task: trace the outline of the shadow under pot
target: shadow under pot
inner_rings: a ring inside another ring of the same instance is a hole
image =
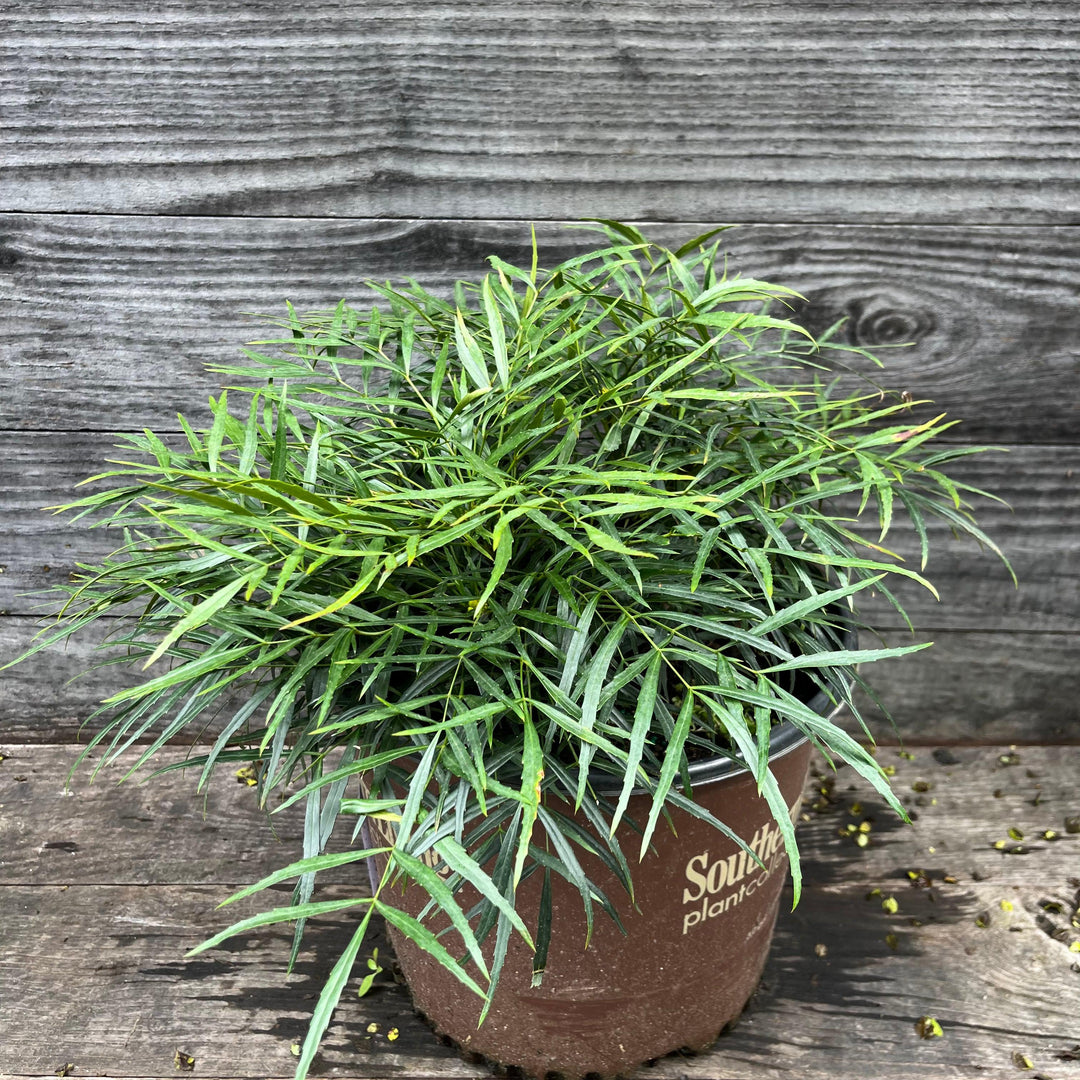
[[[586,949],[586,921],[580,892],[557,874],[551,874],[552,931],[543,984],[532,987],[533,954],[523,940],[513,933],[491,1008],[478,1028],[482,1002],[432,958],[390,926],[388,931],[416,1007],[437,1031],[466,1051],[541,1078],[550,1071],[570,1078],[620,1075],[649,1060],[680,1049],[704,1050],[738,1017],[762,976],[789,864],[780,832],[750,773],[726,757],[691,764],[693,800],[731,827],[760,858],[762,866],[712,826],[676,808],[671,811],[673,829],[661,819],[644,860],[635,863],[641,836],[624,821],[618,836],[631,864],[636,903],[599,859],[576,847],[583,869],[617,907],[626,934],[596,903],[592,937]],[[792,725],[773,728],[769,763],[794,821],[797,816],[809,768],[811,745]],[[517,909],[531,930],[536,927],[544,874],[524,876],[517,891]],[[413,883],[394,888],[391,903],[417,916],[429,901],[426,893]],[[633,793],[626,816],[642,824],[647,820],[650,796]],[[466,912],[480,897],[465,884],[457,898]],[[822,694],[809,705],[823,714],[830,706]],[[543,847],[546,838],[538,821],[532,840]],[[484,944],[485,959],[490,963],[493,933]],[[381,874],[384,864],[380,856],[371,869]],[[393,842],[393,836],[374,836],[376,843]]]

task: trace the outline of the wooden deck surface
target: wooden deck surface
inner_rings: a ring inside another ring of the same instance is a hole
[[[827,802],[813,780],[801,829],[807,888],[798,910],[782,913],[764,981],[739,1025],[704,1056],[665,1058],[635,1073],[637,1080],[866,1077],[875,1080],[1003,1080],[1022,1076],[1080,1080],[1080,954],[1069,947],[1080,940],[1080,834],[1079,747],[942,747],[879,750],[917,820],[905,827],[847,770],[840,772]],[[259,931],[188,962],[182,953],[240,915],[214,906],[236,888],[298,855],[301,821],[278,814],[275,839],[246,786],[222,772],[204,801],[182,775],[116,785],[112,774],[64,783],[74,746],[16,744],[0,749],[0,1077],[45,1077],[71,1064],[73,1076],[172,1077],[177,1051],[195,1059],[193,1076],[221,1078],[289,1077],[315,995],[350,931],[346,915],[314,925],[295,974],[285,977],[289,929]],[[411,1011],[406,990],[388,977],[363,1000],[345,992],[312,1076],[371,1078],[472,1078],[491,1074],[440,1043]],[[367,888],[362,871],[323,887],[327,897]],[[870,845],[863,849],[837,833],[870,820]],[[925,1014],[939,1019],[944,1036],[922,1040],[914,1025]],[[381,932],[373,940],[384,959],[392,953]],[[255,897],[243,915],[272,904]],[[897,912],[882,910],[885,897],[896,897]]]

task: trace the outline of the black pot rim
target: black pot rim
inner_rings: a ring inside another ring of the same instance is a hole
[[[748,766],[737,756],[719,755],[712,758],[695,761],[689,764],[689,776],[691,788],[696,788],[735,777],[749,772]],[[769,762],[774,761],[806,743],[809,737],[790,721],[782,721],[771,728]],[[843,704],[834,704],[824,691],[820,690],[805,705],[823,718],[830,718],[837,713]],[[591,786],[597,795],[606,796],[619,795],[622,785],[614,775],[601,773],[592,778]],[[634,787],[631,794],[651,794],[646,788]]]

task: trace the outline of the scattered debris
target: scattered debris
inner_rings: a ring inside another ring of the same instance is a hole
[[[814,952],[817,957],[822,958],[826,956],[828,951],[827,946],[824,944],[819,943],[814,946]]]
[[[993,843],[992,847],[1006,855],[1020,855],[1029,854],[1032,850],[1030,847],[1019,843],[1011,843],[1006,840],[999,840]],[[1015,831],[1017,830],[1010,830],[1010,834]]]
[[[898,947],[899,941],[897,935],[891,933],[886,935],[884,939],[886,944],[891,950],[896,951]]]
[[[927,1039],[938,1037],[943,1037],[943,1030],[940,1024],[936,1018],[929,1016],[923,1016],[915,1023],[915,1029],[920,1038]]]
[[[827,776],[822,779],[818,785],[818,797],[812,805],[811,809],[819,813],[821,813],[829,809],[834,801],[834,792],[836,780],[835,776]]]
[[[989,911],[983,912],[976,916],[974,921],[976,926],[980,928],[987,928],[990,924],[991,917]]]
[[[1014,827],[1010,827],[1008,830],[1008,836],[1015,841],[1020,841],[1024,839],[1024,835],[1022,831]]]
[[[1064,823],[1065,831],[1070,834],[1076,834],[1080,833],[1080,816],[1071,816],[1064,819]]]
[[[1020,764],[1020,758],[1018,754],[1011,752],[1000,755],[998,758],[998,765],[1004,767],[1015,766]]]
[[[377,1023],[372,1022],[367,1025],[366,1029],[367,1033],[371,1034],[375,1034],[379,1032],[379,1027]]]
[[[939,747],[932,751],[932,756],[940,765],[956,765],[961,763],[961,759],[959,758],[948,749],[943,747]]]
[[[898,911],[899,905],[897,900],[892,896],[887,896],[882,901],[882,909],[889,914],[896,914]]]
[[[1058,1052],[1055,1056],[1058,1060],[1065,1061],[1080,1061],[1080,1043],[1078,1043],[1066,1050]]]
[[[301,1049],[301,1044],[297,1041],[293,1041],[290,1046],[290,1053],[294,1056],[300,1057]]]
[[[1009,901],[1004,899],[999,902],[1000,910],[1007,912],[1012,912],[1014,909],[1014,905]]]
[[[250,786],[255,786],[258,782],[258,778],[256,768],[252,765],[248,765],[236,771],[236,775],[238,782]]]
[[[912,783],[911,788],[914,792],[923,793],[930,791],[933,785],[930,782],[923,780],[917,780]]]
[[[72,1074],[76,1067],[74,1063],[66,1063],[55,1070],[54,1075],[61,1078],[70,1076]],[[1,756],[0,760],[3,760]]]
[[[194,1071],[196,1062],[194,1057],[177,1048],[174,1055],[174,1068],[178,1070],[190,1072]]]
[[[1013,1064],[1017,1069],[1030,1070],[1035,1067],[1031,1059],[1021,1052],[1017,1051],[1012,1054],[1012,1060]]]
[[[396,1041],[399,1036],[399,1029],[395,1027],[390,1029],[387,1033],[387,1039],[390,1041]]]

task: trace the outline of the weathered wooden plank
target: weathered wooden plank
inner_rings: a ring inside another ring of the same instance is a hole
[[[930,905],[924,896],[907,897],[903,916],[889,917],[863,899],[869,881],[824,890],[810,889],[796,913],[782,916],[762,986],[739,1026],[704,1056],[666,1058],[633,1074],[638,1077],[755,1080],[796,1074],[814,1080],[847,1076],[956,1078],[1016,1075],[1010,1056],[1023,1052],[1057,1080],[1076,1080],[1080,1068],[1062,1059],[1076,1043],[1077,982],[1067,949],[1038,928],[1038,900],[1048,892],[1042,884],[1006,893],[1014,908],[1010,922],[978,930],[977,914],[1005,898],[992,886],[972,885]],[[309,928],[309,944],[291,979],[283,976],[291,935],[287,930],[254,933],[229,949],[184,962],[182,953],[229,921],[259,910],[251,904],[217,912],[218,891],[199,886],[5,888],[0,968],[6,1037],[0,1051],[3,1072],[15,1076],[49,1074],[68,1061],[82,1074],[172,1076],[177,1049],[195,1058],[198,1076],[289,1077],[294,1063],[289,1047],[302,1038],[317,992],[356,923],[346,917],[324,919]],[[412,1013],[405,988],[388,983],[359,1002],[347,993],[328,1031],[316,1064],[316,1075],[347,1077],[483,1077],[490,1070],[463,1062]],[[946,1037],[923,1043],[913,1030],[916,1020],[927,1013],[939,1019]],[[393,955],[381,930],[369,939],[383,961]],[[889,932],[898,938],[895,953],[884,940]]]
[[[301,1040],[318,991],[357,924],[351,913],[309,927],[312,941],[290,979],[284,974],[292,933],[289,927],[235,941],[231,947],[185,963],[183,953],[214,932],[267,906],[242,901],[230,909],[216,910],[226,891],[205,886],[141,887],[6,887],[2,891],[5,914],[0,963],[6,1049],[0,1051],[3,1071],[21,1074],[51,1071],[67,1061],[90,1073],[172,1075],[175,1050],[193,1056],[200,1075],[289,1076],[296,1063],[289,1046]],[[392,985],[358,1003],[353,995],[329,1033],[314,1072],[366,1076],[478,1076],[484,1072],[464,1064],[411,1014],[405,989]],[[380,927],[369,944],[385,957],[390,951]],[[388,1041],[385,1034],[394,1026],[402,1033],[399,1041]],[[380,1035],[367,1039],[368,1023],[378,1022]]]
[[[206,399],[220,381],[203,370],[203,363],[238,360],[240,345],[267,333],[247,312],[281,313],[287,298],[301,309],[330,306],[343,296],[362,307],[371,301],[362,281],[414,276],[437,291],[484,271],[490,253],[518,262],[529,259],[527,225],[517,221],[346,221],[286,219],[8,215],[0,219],[0,271],[6,283],[0,318],[6,356],[0,371],[0,429],[175,429],[177,410],[204,417]],[[848,339],[871,348],[913,339],[914,348],[885,351],[884,384],[932,399],[963,421],[962,435],[973,442],[1076,442],[1078,427],[1080,249],[1077,229],[806,225],[755,226],[731,230],[724,237],[735,268],[790,285],[810,298],[802,316],[818,330],[846,316]],[[543,257],[549,263],[593,245],[596,237],[547,223],[537,229]],[[658,239],[683,241],[706,228],[701,222],[656,227]]]
[[[625,217],[672,218],[691,205],[704,215],[750,220],[850,220],[1072,222],[1075,212],[1077,40],[1072,6],[1064,0],[973,0],[946,8],[912,0],[872,10],[852,0],[818,0],[795,7],[776,0],[709,6],[678,0],[659,9],[645,0],[570,8],[551,0],[528,6],[314,2],[301,10],[257,9],[233,0],[207,11],[174,1],[149,12],[131,3],[112,3],[88,19],[83,5],[67,2],[15,7],[9,20],[0,93],[4,110],[5,210],[90,212],[555,217],[601,213]]]
[[[918,654],[913,665],[904,665],[904,659],[878,662],[865,670],[866,677],[895,719],[896,729],[905,740],[924,741],[943,739],[974,742],[1018,740],[1036,742],[1080,741],[1080,663],[1080,636],[1048,633],[938,632],[916,636],[892,634],[885,637],[893,645],[932,638],[935,647]],[[866,709],[873,730],[879,738],[890,738],[892,730],[873,707]],[[872,639],[860,643],[873,648]]]
[[[929,781],[913,827],[887,826],[865,784],[843,769],[823,809],[809,805],[801,833],[807,877],[804,901],[793,914],[783,914],[763,984],[739,1026],[705,1056],[665,1059],[637,1074],[661,1079],[868,1076],[899,1080],[916,1075],[948,1080],[1016,1075],[1012,1054],[1024,1054],[1044,1074],[1062,1080],[1080,1078],[1074,1050],[1080,987],[1068,943],[1080,935],[1068,922],[1080,899],[1080,883],[1073,876],[1077,836],[1030,844],[1029,854],[1004,856],[988,840],[1019,826],[1031,830],[1076,810],[1077,748],[984,749],[926,748],[909,760],[895,757],[898,785]],[[0,921],[0,1072],[10,1076],[48,1075],[68,1061],[83,1075],[170,1076],[176,1048],[195,1057],[197,1076],[288,1077],[292,1071],[291,1042],[301,1036],[316,992],[356,920],[343,914],[312,925],[310,944],[288,984],[282,974],[290,937],[286,928],[257,932],[222,950],[185,962],[181,952],[228,922],[268,905],[249,902],[230,911],[213,908],[224,888],[187,885],[7,885],[0,887],[6,917]],[[326,1038],[317,1074],[364,1077],[479,1077],[488,1070],[461,1062],[412,1015],[405,990],[386,978],[378,990],[360,1001],[347,993]],[[108,866],[117,826],[105,826],[97,841],[87,828],[88,865]],[[875,818],[866,849],[836,838],[836,830],[870,815]],[[193,847],[183,820],[173,834],[180,850],[214,865],[217,852]],[[927,1013],[938,1018],[946,1034],[941,1040],[919,1040],[913,1023]],[[144,857],[137,844],[112,864],[116,879],[131,877],[130,859]],[[47,769],[57,748],[14,747],[17,757],[42,753],[39,766]],[[371,940],[384,960],[392,955],[379,929]],[[913,867],[930,875],[931,883],[909,879]],[[158,826],[151,822],[134,825],[156,839]],[[897,912],[883,911],[882,898],[895,897]],[[190,865],[184,881],[209,877]],[[101,813],[104,803],[78,812]]]
[[[1008,505],[977,498],[979,523],[1011,560],[1022,585],[1015,589],[1003,563],[968,539],[954,539],[947,528],[931,525],[931,557],[927,571],[942,595],[940,603],[920,585],[904,582],[897,590],[917,626],[954,629],[1080,631],[1080,498],[1080,449],[1060,446],[1018,446],[1008,454],[994,453],[960,460],[953,471],[957,479],[997,495]],[[32,614],[39,610],[40,597],[31,594],[67,580],[78,562],[92,562],[107,555],[122,540],[114,531],[88,528],[85,521],[70,524],[67,516],[42,511],[94,489],[75,489],[80,480],[107,467],[106,460],[117,457],[114,437],[98,433],[0,432],[0,613]],[[915,568],[919,565],[918,539],[899,530],[887,542]],[[902,624],[888,603],[868,602],[866,610],[877,626],[892,627]],[[876,529],[868,528],[869,538],[876,540]]]
[[[256,790],[234,774],[237,766],[222,765],[203,793],[196,792],[199,769],[151,777],[153,769],[185,758],[185,751],[168,748],[132,777],[120,782],[141,756],[133,750],[125,755],[122,764],[92,775],[101,753],[95,752],[73,776],[69,775],[81,748],[74,745],[40,746],[0,743],[0,884],[229,884],[254,881],[303,856],[303,808],[292,806],[277,814],[259,809]],[[368,882],[362,865],[335,874],[335,882]],[[350,825],[343,821],[331,849],[348,847]]]
[[[1080,816],[1080,795],[1075,782],[1080,746],[1022,746],[1011,750],[1004,746],[878,748],[878,761],[895,770],[894,787],[914,818],[908,827],[868,787],[843,768],[833,778],[822,760],[815,764],[815,777],[808,786],[800,835],[807,883],[821,888],[842,882],[839,868],[908,896],[914,887],[906,870],[924,868],[938,884],[946,873],[964,884],[991,882],[1004,891],[1029,885],[1032,865],[1048,880],[1063,882],[1076,871],[1080,836],[1066,832],[1065,820]],[[224,765],[203,795],[195,791],[196,772],[149,777],[150,769],[123,783],[117,782],[139,757],[133,750],[93,780],[89,763],[64,784],[78,749],[69,744],[0,744],[0,885],[151,885],[174,884],[240,886],[302,856],[302,816],[292,808],[269,817],[258,808],[252,789],[236,781]],[[367,886],[364,869],[346,866],[327,873],[329,883]],[[869,822],[866,847],[856,846],[846,827]],[[184,752],[168,748],[155,759],[158,766],[182,759]],[[998,841],[1030,849],[1021,856],[993,847]],[[334,841],[342,851],[350,845],[347,821]],[[1021,832],[1021,842],[1008,837],[1009,828]],[[1056,840],[1043,837],[1047,829],[1058,833]]]
[[[845,767],[833,773],[821,759],[815,762],[803,806],[798,842],[807,864],[806,877],[819,887],[841,884],[852,874],[870,879],[905,905],[927,882],[908,873],[920,869],[933,881],[937,900],[952,887],[943,877],[955,877],[959,885],[991,884],[1004,894],[1031,885],[1033,868],[1060,892],[1080,867],[1080,835],[1068,832],[1066,822],[1080,815],[1080,798],[1075,775],[1080,763],[1080,745],[912,746],[906,749],[881,745],[875,752],[878,762],[892,774],[892,786],[912,818],[911,824],[904,824],[877,793]],[[999,909],[988,920],[995,926],[1011,923]],[[855,842],[863,822],[869,826],[864,847]],[[854,868],[848,847],[860,852]]]
[[[866,674],[889,708],[903,737],[920,741],[939,739],[1050,742],[1080,740],[1076,701],[1080,698],[1080,635],[1067,633],[954,631],[944,630],[930,634],[934,648],[893,662],[878,662]],[[105,632],[101,627],[71,642],[65,650],[52,649],[0,674],[0,731],[12,742],[66,742],[85,736],[82,726],[99,700],[139,681],[139,670],[116,665],[101,669],[88,669]],[[38,623],[22,616],[0,618],[0,658],[19,656],[32,639]],[[877,736],[892,739],[892,730],[872,707],[867,710]],[[887,636],[895,645],[920,640],[898,632]],[[877,638],[868,638],[863,646],[877,648]]]

